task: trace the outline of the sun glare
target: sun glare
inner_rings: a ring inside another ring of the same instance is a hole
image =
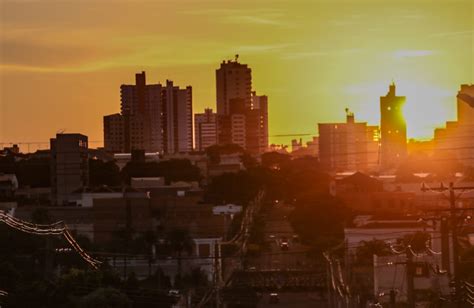
[[[397,87],[397,96],[406,96],[406,103],[404,109],[404,113],[407,124],[407,132],[408,138],[423,139],[432,139],[435,128],[444,126],[446,121],[451,120],[455,120],[456,115],[454,106],[457,89],[454,88],[447,90],[435,85],[426,84],[411,80],[394,80]],[[357,107],[352,108],[356,111],[358,121],[368,122],[375,125],[380,123],[379,96],[385,96],[388,91],[388,85],[392,82],[388,80],[385,82],[377,82],[370,84],[364,84],[353,86],[346,88],[348,94],[357,97],[356,102]]]

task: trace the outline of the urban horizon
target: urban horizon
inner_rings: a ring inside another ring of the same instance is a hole
[[[273,134],[269,132],[270,145],[287,147],[290,149],[292,140],[296,140],[311,141],[311,138],[318,136],[318,122],[314,126],[314,131],[305,131],[289,133],[289,131]],[[15,141],[9,141],[5,140],[0,140],[0,146],[6,146],[19,145],[21,151],[28,153],[40,150],[49,149],[49,140],[41,140],[35,141],[31,140]],[[456,114],[453,118],[446,117],[445,121],[434,127],[430,136],[413,137],[409,135],[410,122],[407,119],[407,142],[418,141],[433,141],[435,130],[445,127],[447,122],[456,120]],[[332,121],[332,119],[319,123],[344,123],[347,110],[352,110],[353,106],[347,103],[340,111],[340,116],[336,118],[339,121]],[[88,142],[94,148],[100,148],[104,147],[104,139],[93,139]],[[353,114],[358,122],[365,122],[369,125],[374,125],[379,126],[380,121],[374,123],[360,117],[355,113]],[[453,110],[456,110],[456,95],[459,91],[459,88],[466,83],[460,84],[458,89],[454,91],[451,98]],[[58,128],[57,133],[83,133],[80,131],[71,131],[66,128]],[[203,112],[208,109],[216,110],[216,105],[204,106],[202,112]],[[201,112],[196,112],[193,107],[193,126],[194,128],[195,115]],[[392,79],[386,86],[387,91],[390,84],[394,83],[397,84],[396,80]],[[196,149],[196,143],[195,136],[193,133],[193,141],[194,149]],[[269,123],[271,118],[271,106],[269,109]],[[376,102],[373,107],[378,110],[378,102]],[[277,139],[281,141],[284,137],[284,142],[277,143]],[[403,95],[403,91],[398,89],[398,93]],[[377,98],[384,95],[383,90]],[[185,83],[180,86],[192,86]],[[226,61],[237,61],[235,57],[234,60],[223,60]],[[163,84],[159,82],[150,84]],[[124,82],[121,86],[128,84]],[[410,101],[409,96],[406,101]],[[238,58],[239,54],[234,56]],[[164,83],[168,82],[167,78]],[[270,131],[271,125],[268,126]],[[92,136],[97,135],[92,133]]]
[[[106,5],[92,0],[87,8],[68,2],[54,8],[53,2],[7,1],[2,3],[3,20],[1,69],[2,117],[0,140],[7,143],[46,142],[58,131],[83,132],[100,146],[102,121],[100,115],[116,110],[118,100],[117,87],[129,81],[135,72],[146,71],[153,82],[169,79],[180,85],[192,85],[194,109],[200,111],[215,104],[213,72],[220,61],[230,59],[237,53],[253,68],[255,88],[268,96],[271,102],[269,127],[271,144],[290,144],[291,138],[280,135],[315,134],[317,123],[344,121],[344,108],[350,108],[357,116],[372,125],[380,122],[377,110],[378,97],[383,95],[392,80],[396,82],[400,93],[407,96],[406,112],[409,138],[423,139],[432,138],[434,129],[455,118],[453,99],[461,84],[473,83],[472,38],[472,5],[470,1],[437,1],[435,6],[424,0],[387,5],[364,2],[352,3],[345,1],[334,3],[300,1],[289,7],[285,2],[269,5],[269,1],[261,1],[251,8],[247,2],[218,4],[214,1],[203,1],[199,7],[186,0],[187,6],[160,1],[156,3],[144,1],[141,6],[132,7],[126,0],[109,9],[117,14],[132,13],[128,26],[109,19],[101,19],[99,13]],[[16,118],[35,125],[37,129],[29,131],[24,128],[12,129]],[[168,36],[155,29],[169,26],[171,30]],[[79,38],[76,42],[65,40],[69,32]],[[28,21],[23,14],[33,15],[34,10],[42,12]],[[251,35],[245,37],[239,34],[237,25]],[[312,9],[320,13],[315,20],[309,13]],[[167,12],[169,18],[153,18]],[[213,42],[220,42],[223,48],[217,48]],[[157,27],[152,27],[151,20],[157,20]],[[89,32],[93,25],[100,31]],[[226,33],[231,33],[235,38],[231,41]],[[51,24],[42,18],[52,17]],[[287,108],[296,103],[300,108]],[[31,57],[29,50],[38,50]],[[196,48],[186,48],[188,42]],[[24,92],[25,84],[31,88]],[[171,38],[170,44],[162,44]],[[421,119],[417,115],[428,114]],[[57,121],[43,121],[52,118]]]
[[[474,308],[474,0],[83,0],[0,0],[0,307],[89,308],[99,307],[136,308],[310,308]]]

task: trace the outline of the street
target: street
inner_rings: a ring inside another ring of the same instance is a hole
[[[300,243],[298,239],[294,237],[295,234],[288,219],[292,209],[280,203],[273,206],[267,215],[265,229],[265,238],[269,243],[269,249],[264,252],[258,257],[249,260],[249,268],[255,268],[255,270],[307,270],[317,266],[315,262],[307,257],[308,247]],[[326,307],[326,301],[316,292],[283,292],[276,290],[274,291],[278,293],[279,303],[277,304],[270,303],[269,293],[264,293],[258,305],[258,307],[307,307]],[[281,241],[288,241],[288,250],[284,250],[280,247]]]

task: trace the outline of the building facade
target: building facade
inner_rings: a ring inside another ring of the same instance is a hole
[[[172,81],[167,80],[165,86],[158,84],[146,84],[145,71],[135,75],[135,85],[124,85],[120,86],[121,96],[121,113],[110,115],[104,117],[104,146],[106,151],[114,153],[129,153],[133,150],[138,149],[150,152],[157,152],[174,153],[191,151],[193,139],[192,114],[192,88],[189,86],[184,89],[174,86]]]
[[[368,125],[364,122],[357,123],[353,113],[347,112],[346,123],[328,123],[318,124],[319,132],[319,158],[322,165],[330,171],[338,172],[349,171],[365,171],[377,168],[378,148],[378,142],[377,135],[373,133],[374,127]]]
[[[262,153],[267,150],[269,141],[268,132],[268,97],[264,95],[261,96],[257,95],[255,91],[252,92],[251,108],[247,111],[246,116],[246,129],[247,133],[246,138],[246,147],[249,152],[254,153]]]
[[[434,143],[435,152],[441,160],[457,159],[458,162],[466,166],[474,166],[474,85],[462,85],[457,96],[457,121],[452,121],[446,122],[445,128],[439,128],[435,130]]]
[[[264,152],[268,147],[268,97],[263,95],[259,96],[252,89],[252,81],[251,70],[246,64],[242,64],[237,61],[238,57],[233,61],[223,61],[219,69],[216,70],[217,125],[218,144],[227,144],[232,143],[237,144],[252,154],[259,154]]]
[[[381,167],[384,169],[391,169],[396,168],[401,161],[407,156],[407,146],[406,123],[403,113],[403,108],[406,101],[406,97],[396,95],[396,85],[392,83],[386,96],[380,98],[381,126],[380,124],[381,138]]]
[[[235,61],[223,61],[219,69],[216,70],[216,87],[217,109],[217,115],[229,115],[233,104],[232,100],[237,99],[243,100],[246,107],[250,107],[251,103],[252,80],[251,73],[251,69],[246,64],[242,64],[237,61],[239,57],[236,57]]]
[[[57,205],[63,205],[68,203],[72,192],[87,186],[89,182],[88,147],[88,137],[80,134],[57,134],[55,138],[50,139],[51,157],[51,190],[53,203]]]
[[[207,148],[213,145],[217,144],[217,114],[212,112],[214,111],[210,108],[206,108],[204,113],[195,114],[194,118],[195,130],[195,150],[199,151],[203,151]]]

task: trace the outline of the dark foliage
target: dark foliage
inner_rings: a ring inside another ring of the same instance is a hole
[[[120,170],[118,166],[112,161],[105,162],[101,160],[95,159],[89,159],[89,183],[91,187],[104,186],[102,185],[113,186],[119,186],[121,183]]]
[[[122,169],[121,174],[123,181],[129,184],[132,177],[164,177],[167,184],[176,181],[199,181],[201,177],[199,168],[191,164],[190,160],[184,159],[173,159],[159,162],[130,162]]]

